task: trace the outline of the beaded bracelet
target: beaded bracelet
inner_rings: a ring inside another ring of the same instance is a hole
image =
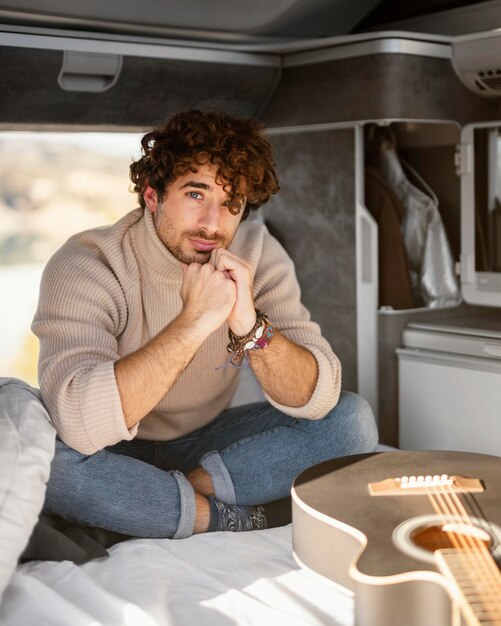
[[[254,349],[263,349],[267,348],[274,334],[274,328],[266,314],[256,309],[256,321],[251,331],[245,335],[241,336],[236,336],[229,328],[228,332],[229,342],[227,346],[227,351],[231,354],[230,361],[234,366],[241,361],[243,357],[247,357],[247,351]]]

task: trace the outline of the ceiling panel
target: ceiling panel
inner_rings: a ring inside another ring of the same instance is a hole
[[[288,37],[308,37],[347,34],[378,4],[378,0],[212,0],[144,0],[126,0],[116,1],[88,0],[78,3],[65,0],[0,0],[0,21],[15,23],[33,23],[49,26],[64,25],[68,27],[95,28],[136,32],[144,31],[171,34],[196,31],[203,32],[205,37],[210,32],[237,36]]]

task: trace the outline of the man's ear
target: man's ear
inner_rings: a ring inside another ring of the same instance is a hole
[[[156,191],[147,184],[143,192],[143,198],[145,202],[147,208],[153,213],[155,213],[158,207],[158,196]]]

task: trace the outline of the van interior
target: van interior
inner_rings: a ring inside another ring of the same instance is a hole
[[[360,393],[370,404],[378,424],[380,451],[450,451],[501,457],[501,314],[501,0],[274,0],[211,0],[154,0],[75,3],[56,0],[0,0],[0,168],[0,265],[1,305],[0,376],[22,379],[36,389],[37,344],[30,330],[43,265],[72,233],[114,221],[137,205],[128,180],[128,164],[138,156],[140,136],[180,110],[215,109],[263,121],[274,151],[282,190],[260,210],[260,218],[293,259],[304,303],[343,363],[343,389]],[[454,624],[455,603],[442,583],[420,589],[441,615],[417,611],[415,594],[393,611],[376,609],[377,601],[346,576],[339,582],[303,569],[296,547],[301,540],[290,526],[258,534],[198,536],[177,543],[167,540],[133,540],[106,547],[110,555],[84,564],[18,561],[43,503],[43,485],[33,497],[31,523],[21,524],[0,584],[0,623],[10,626],[36,624],[180,626],[186,624],[283,624],[384,625]],[[261,399],[259,387],[245,371],[234,404]],[[333,524],[319,518],[312,532],[322,538],[324,558],[336,560],[324,531]]]

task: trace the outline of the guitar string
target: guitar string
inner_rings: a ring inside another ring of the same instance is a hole
[[[460,503],[462,502],[465,509],[465,515],[469,515],[470,519],[474,518],[480,522],[476,525],[489,534],[493,542],[493,547],[500,543],[494,530],[494,524],[488,520],[487,516],[484,513],[480,504],[473,493],[467,492],[461,493]],[[492,549],[487,548],[491,554],[492,560],[496,570],[499,571],[497,560],[492,553]]]
[[[490,604],[485,604],[485,599],[481,600],[482,604],[490,618],[500,617],[499,612],[499,572],[496,564],[484,542],[476,536],[452,531],[445,531],[449,538],[452,545],[457,549],[456,556],[470,567],[472,572],[480,576],[480,580],[489,580],[487,589],[480,590],[477,583],[473,582],[473,589],[476,598],[480,599],[488,595],[493,597],[489,599]],[[456,516],[468,526],[475,527],[458,495],[452,487],[446,488],[442,487],[437,495],[428,490],[428,495],[437,514],[442,517],[444,524],[450,518]],[[497,603],[498,607],[492,606],[492,600]],[[494,610],[497,614],[491,615]],[[473,580],[470,575],[469,580]]]
[[[477,570],[480,575],[489,578],[495,581],[492,567],[493,561],[485,544],[481,539],[474,535],[461,533],[457,533],[457,537],[462,545],[465,552],[461,553],[463,557],[467,556],[472,568]],[[457,494],[452,487],[442,489],[441,498],[443,502],[443,506],[449,515],[454,514],[467,526],[472,528],[476,528]]]
[[[480,561],[483,569],[487,571],[487,582],[488,580],[487,595],[491,596],[489,608],[489,612],[494,610],[496,614],[494,617],[501,619],[501,576],[496,563],[490,552],[488,545],[478,537],[478,540],[473,542],[476,550],[477,557],[480,557]],[[460,497],[460,494],[451,487],[449,487],[450,497],[454,502],[456,507],[462,514],[464,519],[472,526],[478,527],[472,521]],[[486,595],[485,590],[480,593]]]
[[[457,548],[456,555],[461,562],[461,560],[469,566],[471,572],[477,573],[477,580],[481,580],[483,573],[478,571],[479,562],[471,548],[480,543],[470,536],[450,531],[446,531],[450,539],[452,545]],[[444,523],[450,520],[450,516],[454,514],[461,519],[460,510],[450,499],[442,487],[442,493],[437,497],[430,493],[429,496],[436,511],[442,518]],[[489,606],[483,601],[482,606],[487,608],[487,613],[491,622],[492,612]],[[473,590],[476,597],[480,596],[478,586],[473,583]],[[481,570],[485,570],[484,563],[480,562]],[[466,598],[467,593],[463,583],[462,587]],[[467,517],[463,517],[467,523],[470,521]],[[469,601],[470,611],[474,610]],[[485,552],[485,544],[482,544]],[[478,577],[480,573],[480,579]]]
[[[473,523],[472,518],[468,513],[465,506],[465,501],[467,498],[463,497],[463,499],[460,498],[460,494],[451,487],[449,487],[450,496],[454,501],[456,507],[460,512],[464,520],[471,526],[486,531],[486,529],[478,525]],[[499,571],[495,561],[491,554],[488,545],[478,537],[477,547],[480,547],[482,552],[485,556],[485,562],[488,566],[489,570],[494,573],[498,579]],[[475,499],[469,494],[472,500]],[[470,506],[470,510],[474,508]]]
[[[481,519],[485,527],[492,531],[492,524],[487,518],[487,517],[483,511],[480,504],[473,494],[469,492],[464,492],[463,497],[465,503],[470,510],[477,519]]]
[[[456,511],[451,511],[444,501],[443,497],[436,488],[435,491],[428,490],[428,495],[434,509],[437,514],[441,519],[444,527],[449,520],[448,519],[454,512],[459,513]],[[453,547],[461,554],[465,555],[471,567],[475,567],[475,562],[471,559],[471,555],[469,551],[465,552],[466,549],[470,547],[467,543],[465,536],[452,531],[445,531],[448,538]]]
[[[473,517],[475,517],[479,520],[481,520],[483,529],[491,535],[495,539],[493,546],[497,546],[500,544],[499,539],[499,534],[495,532],[494,525],[487,517],[484,512],[480,503],[477,499],[474,494],[467,492],[463,496],[466,505],[471,512]],[[499,557],[498,559],[492,553],[492,557],[499,572],[500,566]]]
[[[456,551],[456,555],[460,555],[460,557],[465,563],[465,560],[470,571],[474,571],[476,564],[469,550],[464,551],[468,547],[465,537],[451,531],[445,531],[448,538],[451,544]],[[450,519],[451,511],[444,500],[443,495],[439,493],[437,497],[438,488],[433,492],[428,489],[428,495],[435,511],[441,519],[444,526]],[[467,595],[464,591],[464,584],[463,587],[463,592]],[[470,605],[470,610],[473,610]]]
[[[489,521],[475,495],[471,493],[465,493],[464,498],[465,502],[469,509],[477,519],[481,520],[483,529],[489,533],[493,541],[492,548],[490,551],[491,558],[490,563],[497,581],[496,601],[497,605],[497,613],[498,623],[501,624],[501,575],[499,557],[496,557],[494,553],[494,548],[499,549],[499,532],[494,530],[494,524]]]

